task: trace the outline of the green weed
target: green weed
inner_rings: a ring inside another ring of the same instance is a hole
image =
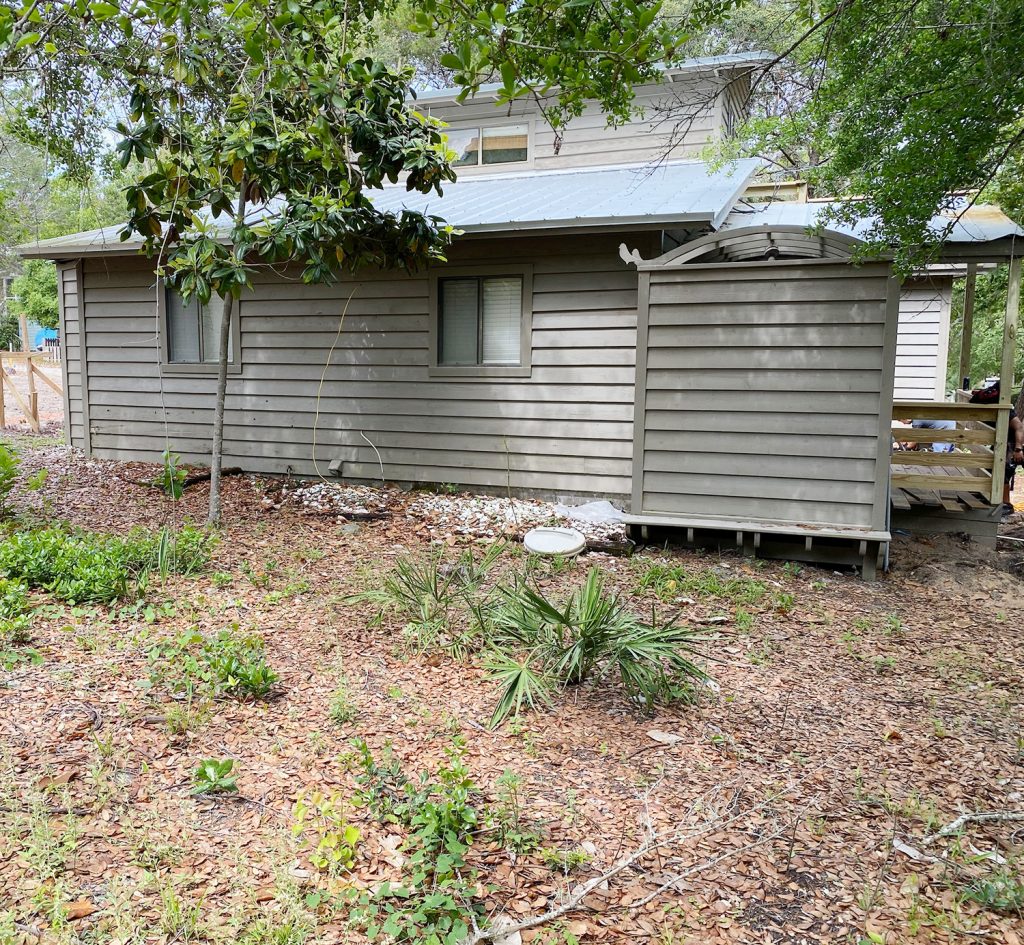
[[[195,631],[186,632],[173,641],[155,644],[148,649],[147,656],[151,667],[150,680],[153,685],[167,685],[175,692],[190,698],[197,693],[219,694],[224,693],[238,697],[265,698],[272,692],[279,678],[266,662],[263,641],[259,636],[240,634],[237,625],[212,637],[206,637]]]
[[[1002,868],[993,871],[986,876],[971,883],[962,889],[964,898],[994,912],[1024,917],[1024,878],[1006,868]]]
[[[345,804],[338,794],[326,794],[316,790],[300,793],[293,810],[294,822],[292,830],[294,837],[302,839],[311,863],[319,869],[334,875],[350,870],[354,865],[361,833],[358,828],[348,822],[345,816]]]
[[[652,591],[662,600],[669,601],[681,597],[692,597],[696,599],[712,598],[729,600],[739,604],[758,604],[764,597],[768,590],[764,582],[744,577],[725,575],[715,568],[689,574],[682,566],[670,565],[662,561],[638,558],[635,566],[641,570],[636,589],[641,592]]]
[[[344,725],[352,722],[359,716],[359,710],[353,700],[350,688],[347,679],[342,676],[337,687],[332,695],[329,710],[329,715],[332,721],[339,725]]]
[[[540,850],[541,861],[549,868],[560,873],[567,874],[588,864],[592,857],[583,850],[578,848],[563,850],[550,847]]]
[[[235,762],[231,759],[214,759],[210,758],[200,762],[193,774],[193,786],[192,793],[196,795],[224,793],[237,792],[236,776],[233,772]]]

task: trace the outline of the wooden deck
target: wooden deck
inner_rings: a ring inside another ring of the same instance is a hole
[[[1000,518],[1006,436],[1009,404],[988,405],[944,402],[940,403],[899,401],[893,404],[894,440],[890,474],[891,528],[894,534],[923,535],[948,534],[964,535],[991,547],[995,546]],[[951,429],[910,428],[898,422],[913,419],[953,420],[956,426]],[[930,446],[935,442],[955,444],[954,452],[932,452]]]
[[[989,502],[989,490],[975,491],[957,488],[955,483],[962,481],[963,469],[950,466],[894,464],[892,469],[897,482],[917,482],[918,476],[927,476],[925,483],[933,488],[916,487],[892,484],[890,496],[892,508],[891,525],[894,536],[901,534],[923,536],[944,534],[965,535],[988,547],[995,547],[1002,507]],[[942,478],[949,480],[951,488],[942,488]],[[934,454],[926,454],[937,458],[943,454]]]
[[[967,490],[960,487],[963,480],[963,469],[953,466],[894,464],[891,470],[897,477],[891,490],[891,500],[894,510],[909,511],[916,507],[943,508],[951,513],[985,509],[991,507],[989,499],[990,488]],[[897,485],[896,482],[915,482],[913,477],[921,477],[921,486],[913,488],[905,485]],[[943,487],[942,477],[950,479],[949,488]],[[924,454],[935,457],[943,454]]]

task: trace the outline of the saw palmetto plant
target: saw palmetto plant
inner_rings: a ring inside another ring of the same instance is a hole
[[[492,652],[486,664],[492,678],[503,687],[490,724],[494,726],[526,709],[534,709],[550,703],[560,688],[617,675],[627,695],[649,707],[656,702],[692,698],[695,684],[709,679],[697,662],[697,648],[709,638],[705,631],[667,622],[645,623],[627,609],[617,594],[606,592],[601,571],[595,568],[560,607],[521,581],[499,590],[500,598],[486,613]]]

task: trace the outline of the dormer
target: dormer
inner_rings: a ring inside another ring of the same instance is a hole
[[[449,146],[460,155],[454,164],[460,178],[499,173],[645,163],[670,157],[674,159],[699,157],[704,148],[728,137],[747,113],[752,73],[773,58],[767,53],[742,53],[691,60],[664,72],[661,81],[636,88],[636,102],[642,113],[619,127],[610,128],[597,104],[588,105],[583,114],[571,121],[559,137],[546,122],[537,101],[524,99],[500,106],[496,100],[497,86],[483,86],[474,98],[460,104],[456,101],[457,89],[424,91],[417,96],[421,110],[448,123]]]

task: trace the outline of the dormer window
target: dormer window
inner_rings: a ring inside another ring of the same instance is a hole
[[[490,165],[527,162],[528,158],[529,126],[524,124],[484,127],[454,128],[447,130],[448,146],[459,155],[452,163],[457,167]]]

